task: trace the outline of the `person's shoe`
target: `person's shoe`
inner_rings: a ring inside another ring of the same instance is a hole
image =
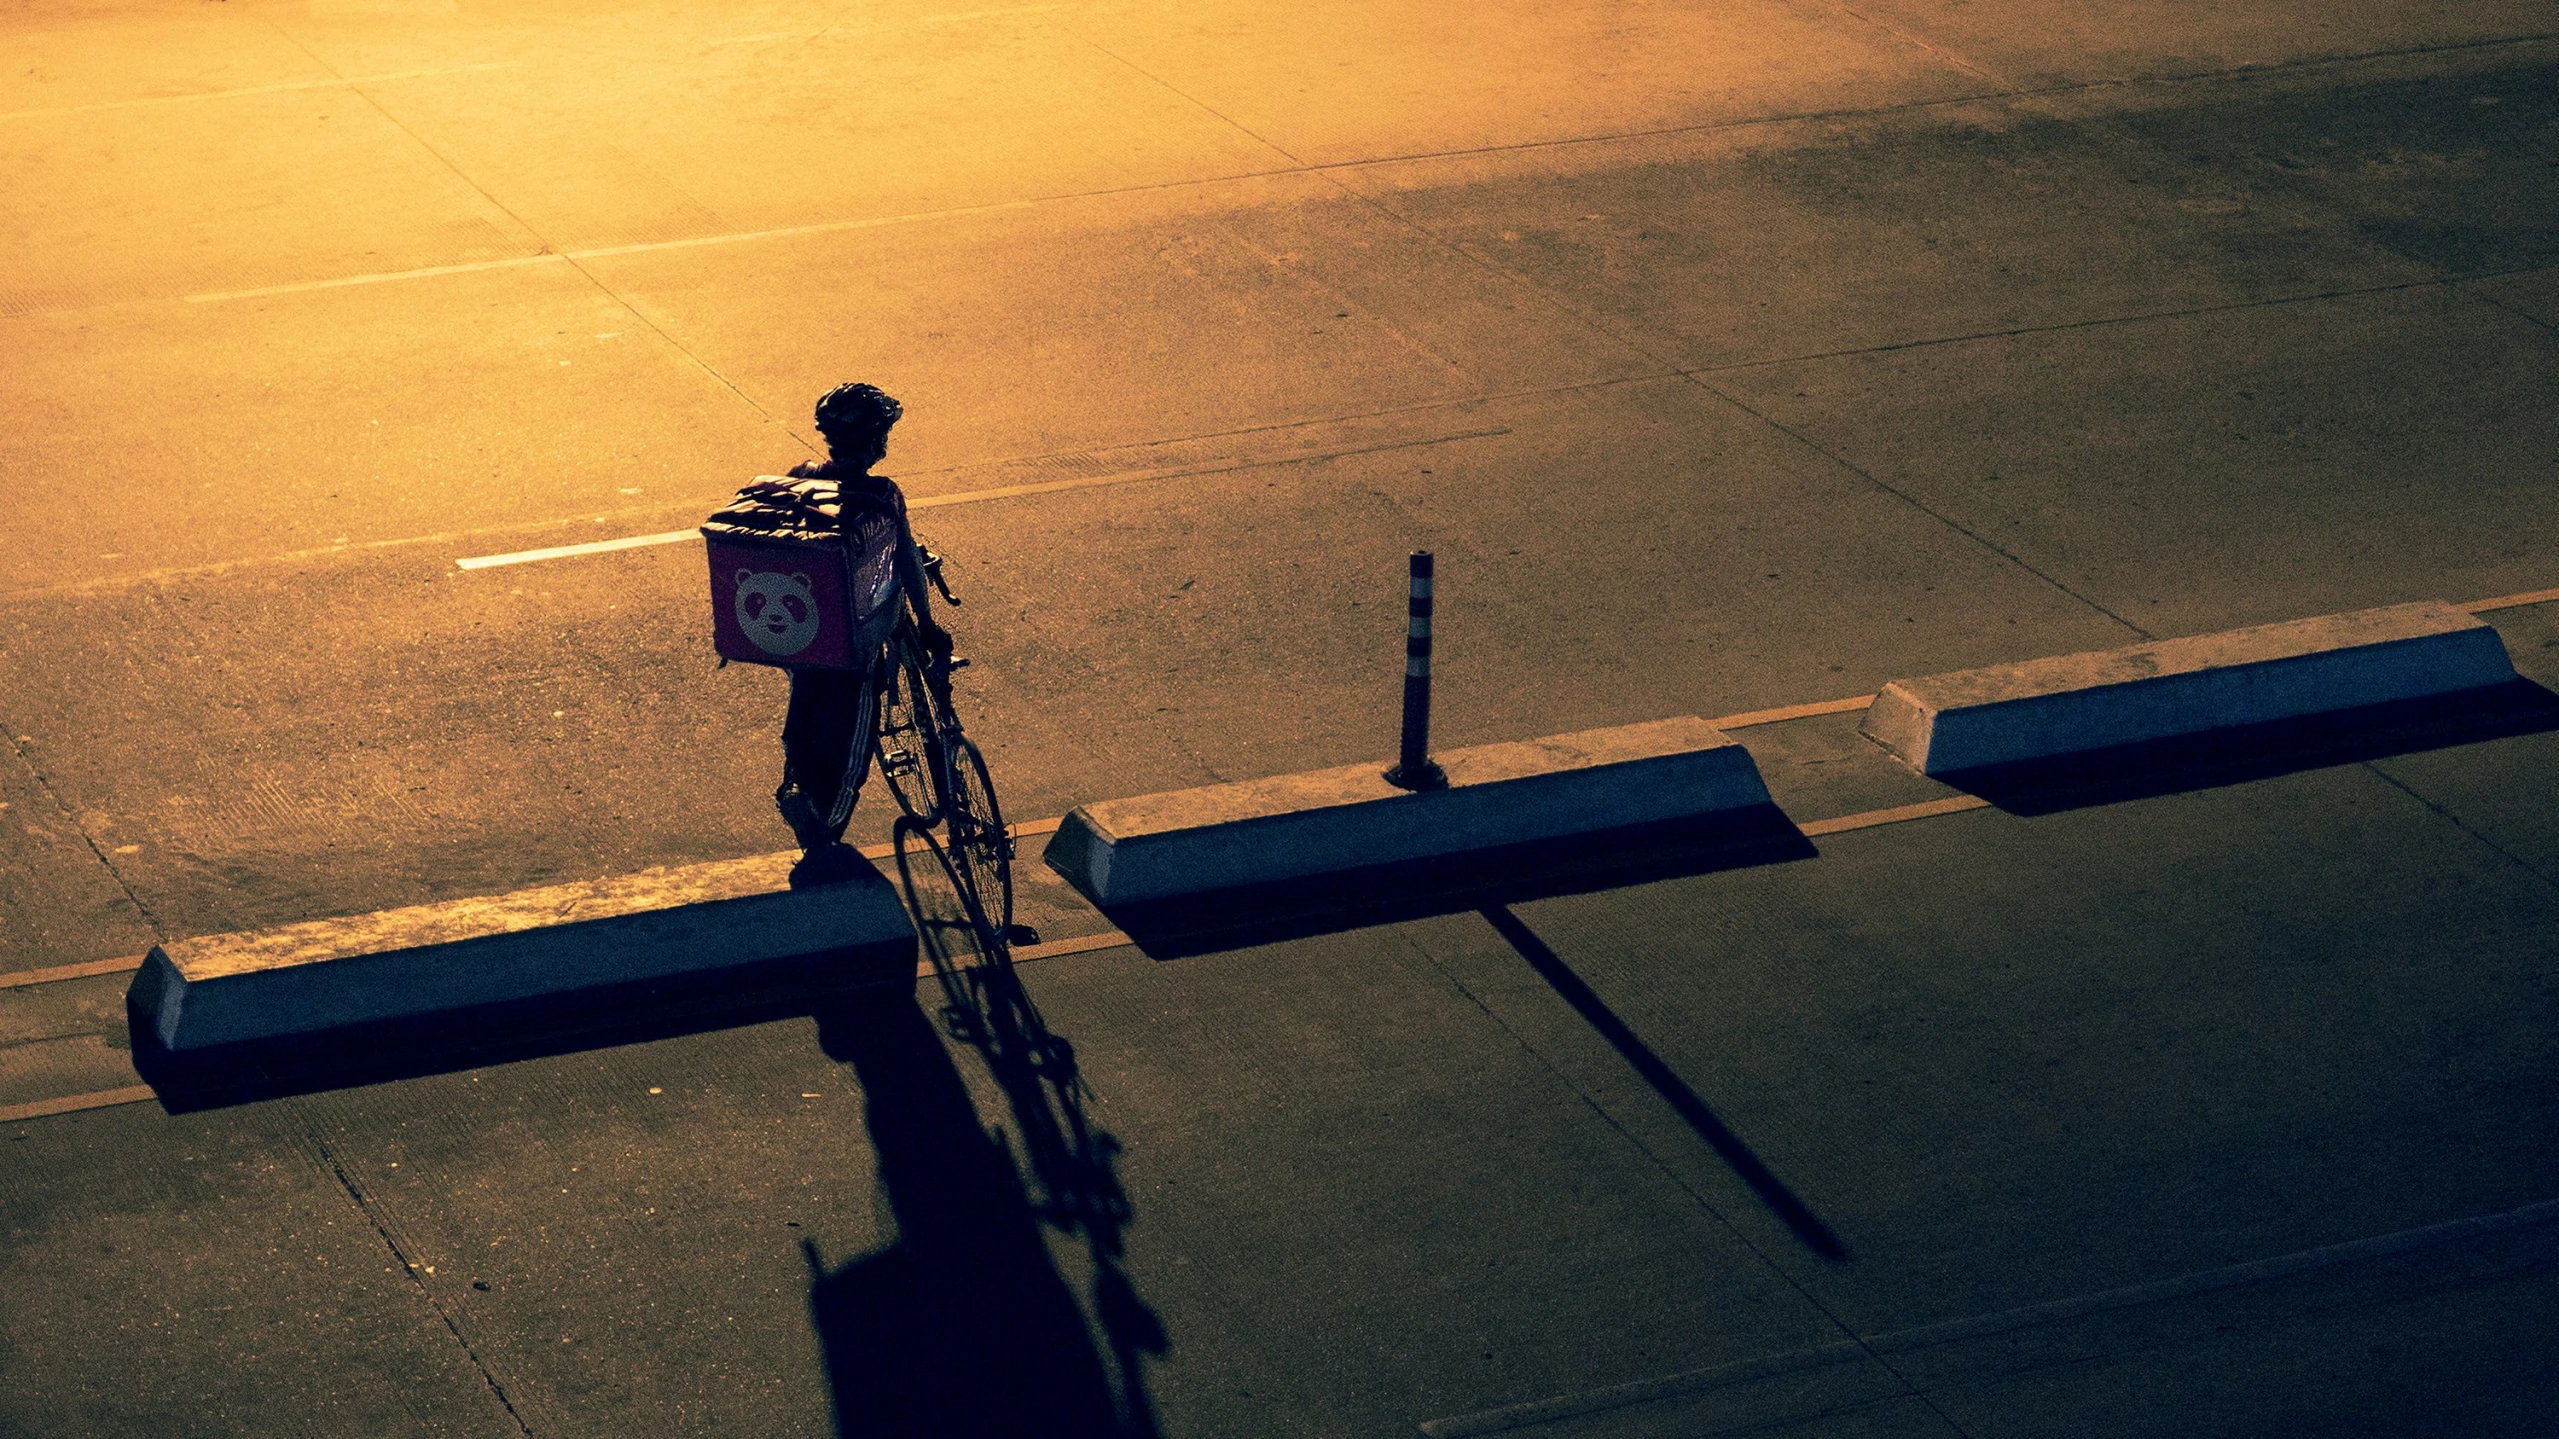
[[[789,876],[789,888],[798,890],[845,882],[873,869],[857,849],[839,842],[827,843],[811,849],[793,866]]]
[[[795,783],[787,782],[774,793],[777,809],[791,830],[803,852],[815,852],[835,842],[838,837],[809,798]]]

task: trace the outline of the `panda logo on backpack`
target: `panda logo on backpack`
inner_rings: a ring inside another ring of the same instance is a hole
[[[736,572],[735,616],[741,632],[758,648],[779,658],[803,652],[817,638],[820,618],[806,573],[757,572],[742,568]]]

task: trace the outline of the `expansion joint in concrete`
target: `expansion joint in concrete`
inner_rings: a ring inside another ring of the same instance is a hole
[[[2098,613],[2144,640],[2157,638],[2149,630],[2043,570],[1993,540],[1924,502],[1912,493],[1885,480],[1800,431],[1781,422],[1708,382],[1701,374],[1691,372],[1682,377],[1807,450],[1836,465],[2056,591]]]
[[[2465,297],[2522,320],[2543,330],[2559,332],[2559,325],[2492,295],[2466,289],[2462,291]],[[2546,268],[2520,273],[2547,274]],[[2474,278],[2505,278],[2501,275]],[[2464,276],[2465,281],[2474,277]]]
[[[49,776],[35,762],[27,747],[27,742],[17,735],[14,726],[8,728],[9,750],[54,806],[61,820],[70,827],[156,939],[166,942],[168,934],[153,912],[116,867],[111,857],[59,792]]]
[[[1302,170],[1306,168],[1302,158],[1193,95],[1080,32],[1074,32],[1075,38],[1091,49],[1179,99],[1262,147],[1283,158],[1293,167]]]
[[[1840,1349],[1860,1351],[1902,1388],[1904,1398],[1917,1400],[1960,1439],[1970,1437],[1920,1385],[1874,1348],[1857,1330],[1759,1244],[1650,1144],[1632,1130],[1599,1099],[1574,1080],[1555,1059],[1534,1044],[1448,966],[1408,937],[1404,942],[1436,975],[1500,1029],[1519,1049],[1580,1100],[1587,1109],[1785,1286],[1841,1335]]]
[[[753,410],[760,418],[814,454],[814,447],[736,383],[674,337],[630,301],[607,284],[569,250],[553,243],[513,208],[386,107],[358,82],[344,77],[320,55],[277,24],[278,33],[321,68],[338,77],[347,89],[519,230],[546,255],[554,255],[654,335]]]
[[[2430,289],[2449,289],[2477,282],[2545,273],[2548,267],[2534,266],[2429,277],[2216,304],[2098,316],[2050,323],[1918,338],[1847,349],[1800,353],[1683,368],[1674,373],[1689,379],[1718,374],[1831,360],[1864,358],[1906,351],[2277,308]],[[2524,313],[2484,297],[2475,297],[2519,315]]]
[[[2457,829],[2465,836],[2546,886],[2559,891],[2559,877],[2535,865],[2470,824],[2442,803],[2430,798],[2383,767],[2385,761],[2369,760],[2363,767]]]
[[[345,1168],[313,1126],[305,1131],[315,1159],[328,1172],[385,1246],[405,1276],[456,1343],[486,1387],[526,1439],[532,1439],[533,1433],[499,1379],[493,1374],[455,1320],[426,1285],[420,1267],[360,1183]]]
[[[1831,8],[1866,26],[1882,32],[1940,62],[1998,86],[2004,91],[2013,94],[2022,88],[2012,78],[1994,72],[1947,49],[1929,42],[1912,33],[1845,4],[1833,0]]]

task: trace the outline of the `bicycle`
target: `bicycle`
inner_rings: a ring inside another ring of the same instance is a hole
[[[881,774],[904,815],[920,830],[941,825],[947,838],[937,846],[976,916],[989,925],[991,941],[1008,941],[1014,930],[1013,848],[982,753],[966,735],[951,696],[951,674],[969,664],[944,646],[926,645],[912,605],[903,607],[882,656],[873,747]],[[948,604],[959,605],[942,574],[942,556],[925,549],[925,575]]]

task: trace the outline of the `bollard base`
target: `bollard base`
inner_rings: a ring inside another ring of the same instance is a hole
[[[1436,763],[1424,757],[1416,764],[1400,763],[1384,771],[1381,777],[1389,784],[1415,793],[1448,788],[1449,781],[1445,771]]]

